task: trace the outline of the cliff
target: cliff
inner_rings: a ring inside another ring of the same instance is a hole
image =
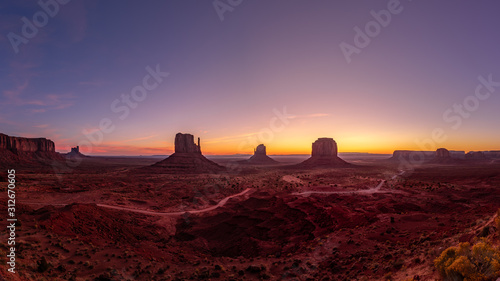
[[[0,159],[3,165],[23,164],[37,162],[43,162],[47,160],[62,160],[61,155],[55,151],[55,145],[53,141],[45,138],[29,138],[9,136],[0,133]]]
[[[331,138],[318,138],[312,145],[312,157],[330,157],[332,156],[337,157],[337,145],[335,141]]]
[[[54,142],[45,138],[34,138],[14,137],[3,134],[0,133],[0,149],[4,149],[10,151],[14,153],[21,152],[55,152],[55,146]]]
[[[397,150],[393,152],[393,156],[388,160],[399,162],[424,163],[423,162],[431,160],[436,156],[436,152],[434,151],[421,151],[401,150]]]
[[[196,145],[194,142],[194,136],[190,134],[187,134],[177,133],[175,137],[175,153],[192,153],[201,154],[200,142],[200,138],[198,138],[198,141]]]

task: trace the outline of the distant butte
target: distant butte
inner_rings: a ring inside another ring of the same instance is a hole
[[[151,166],[155,171],[159,171],[167,173],[203,173],[220,171],[225,168],[209,160],[202,155],[199,137],[196,145],[194,142],[194,136],[190,134],[177,133],[175,137],[175,152],[167,158]]]
[[[338,155],[337,145],[333,138],[318,138],[312,145],[312,150],[311,157],[303,162],[298,164],[297,167],[307,168],[312,167],[335,167],[350,166],[352,165],[339,158]]]
[[[247,160],[239,161],[238,163],[242,164],[263,165],[267,165],[278,164],[279,162],[267,156],[266,151],[266,147],[264,144],[260,144],[255,148],[254,153],[254,155],[248,159]]]
[[[80,146],[76,146],[71,148],[71,152],[65,154],[64,156],[67,158],[73,159],[74,158],[85,158],[90,157],[85,155],[81,153],[80,154],[79,147]]]
[[[440,148],[436,150],[436,158],[441,159],[447,159],[451,158],[450,153],[446,148]]]

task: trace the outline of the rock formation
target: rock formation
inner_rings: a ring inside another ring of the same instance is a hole
[[[266,148],[264,144],[259,144],[254,151],[254,155],[266,155]]]
[[[463,162],[463,158],[461,158],[461,152],[459,151],[450,151],[444,148],[440,148],[436,150],[434,159],[433,159],[428,163],[446,164],[462,164]]]
[[[450,152],[446,149],[444,148],[440,148],[436,150],[436,158],[441,159],[447,159],[451,158]]]
[[[482,151],[471,151],[466,154],[466,159],[473,160],[483,160],[487,159],[484,152]]]
[[[276,164],[280,163],[276,161],[268,156],[267,156],[266,152],[266,148],[264,144],[259,144],[254,151],[254,155],[247,160],[239,161],[238,163],[242,164],[263,165],[268,165]]]
[[[194,142],[194,136],[190,134],[186,134],[178,133],[175,138],[175,153],[194,153],[201,154],[200,142],[200,138],[198,138],[198,141],[196,145]]]
[[[312,145],[312,157],[329,157],[333,156],[337,157],[337,145],[335,141],[331,138],[319,138],[319,139],[315,141]]]
[[[70,152],[66,154],[65,155],[66,158],[84,158],[89,157],[85,155],[81,153],[80,154],[79,147],[80,146],[76,146],[71,148],[71,152]]]
[[[61,155],[55,151],[55,146],[54,142],[45,138],[29,138],[8,136],[0,133],[0,160],[3,165],[21,164],[28,163],[39,162],[47,160],[62,160]]]
[[[349,166],[351,165],[338,157],[337,152],[337,145],[335,141],[331,138],[318,138],[312,145],[312,153],[310,158],[297,165],[297,166],[302,168],[315,167],[330,167]]]
[[[401,150],[397,150],[393,152],[393,156],[389,159],[390,161],[401,162],[418,163],[422,163],[426,161],[431,160],[436,156],[436,152],[434,151],[421,151]]]
[[[486,156],[484,157],[491,158],[500,158],[500,151],[483,151],[483,154]]]
[[[200,140],[198,137],[198,143],[195,145],[193,135],[187,134],[177,133],[175,137],[175,152],[167,158],[149,167],[156,172],[171,173],[204,173],[220,171],[224,169],[223,167],[209,160],[202,155],[200,145]]]

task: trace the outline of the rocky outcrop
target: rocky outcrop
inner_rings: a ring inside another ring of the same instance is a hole
[[[337,157],[337,145],[335,141],[331,138],[318,138],[312,145],[312,157],[330,157],[332,156]]]
[[[500,151],[484,151],[483,154],[484,152],[485,157],[490,158],[496,159],[500,159]]]
[[[54,142],[45,138],[32,138],[14,137],[3,134],[0,134],[0,149],[8,150],[14,153],[23,152],[55,152],[55,146]]]
[[[433,159],[428,163],[441,164],[463,164],[463,159],[462,154],[463,156],[464,152],[456,151],[450,151],[445,148],[440,148],[436,150],[434,159]]]
[[[337,143],[332,138],[318,138],[312,145],[312,150],[311,157],[296,166],[298,168],[303,168],[326,167],[346,167],[351,165],[338,157]]]
[[[262,165],[271,165],[280,163],[276,161],[268,156],[267,156],[266,152],[266,148],[264,144],[259,144],[255,149],[254,151],[254,155],[250,158],[247,160],[239,161],[237,162],[241,164]]]
[[[471,151],[466,154],[466,159],[473,160],[483,160],[488,159],[483,151]]]
[[[259,144],[254,151],[254,155],[267,155],[266,152],[266,148],[264,144]]]
[[[61,155],[55,151],[55,145],[53,141],[45,138],[29,138],[9,136],[0,133],[0,159],[3,165],[22,164],[45,161],[46,160],[62,160]]]
[[[389,159],[390,161],[399,162],[421,163],[431,160],[435,157],[436,153],[435,151],[421,151],[401,150],[397,150],[393,152],[393,156]]]
[[[66,158],[71,158],[69,159],[76,158],[84,158],[89,157],[83,154],[79,151],[79,146],[75,146],[77,147],[72,147],[70,152],[66,154],[65,155]]]
[[[441,159],[447,159],[451,158],[450,152],[446,149],[444,148],[440,148],[436,150],[436,158]]]
[[[198,141],[196,145],[194,142],[194,136],[190,134],[187,134],[177,133],[175,139],[175,153],[194,153],[201,154],[200,142],[200,138],[198,138]]]
[[[157,173],[207,173],[221,171],[225,168],[209,160],[202,155],[200,145],[200,140],[198,137],[198,143],[194,144],[194,136],[190,134],[177,133],[175,139],[175,144],[174,153],[167,158],[147,168]]]

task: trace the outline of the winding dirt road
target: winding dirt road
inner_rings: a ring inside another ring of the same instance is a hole
[[[218,204],[208,207],[204,209],[196,210],[185,211],[169,212],[163,212],[144,210],[134,208],[118,206],[114,205],[102,204],[95,204],[100,207],[118,210],[127,211],[149,215],[160,216],[181,216],[185,214],[195,214],[208,212],[223,206],[226,204],[229,199],[236,197],[242,196],[254,190],[252,188],[248,188],[243,191],[239,193],[223,198]],[[308,196],[312,194],[362,194],[385,193],[397,193],[400,191],[390,190],[381,190],[381,188],[386,181],[387,180],[382,180],[376,187],[368,189],[363,190],[347,191],[310,191],[291,193],[294,195]],[[69,204],[52,204],[30,203],[28,202],[23,204],[32,205],[42,205],[65,206]],[[405,173],[405,171],[400,171],[400,173],[391,177],[391,181],[392,180]]]
[[[308,196],[312,194],[327,194],[325,195],[332,194],[364,194],[385,193],[401,193],[401,191],[393,190],[381,190],[381,188],[386,181],[387,180],[381,180],[381,182],[375,187],[367,189],[350,191],[308,191],[292,193],[292,195],[295,195]],[[396,179],[399,176],[403,175],[406,171],[400,171],[400,173],[392,176],[391,179],[392,180]]]
[[[167,216],[180,216],[186,214],[194,214],[208,212],[225,205],[229,199],[236,197],[241,196],[247,193],[253,189],[248,188],[247,189],[237,194],[232,195],[224,198],[217,204],[213,206],[204,209],[187,211],[171,212],[162,212],[143,210],[132,208],[116,206],[112,205],[102,204],[97,204],[97,206],[107,208],[134,212],[148,215]]]

